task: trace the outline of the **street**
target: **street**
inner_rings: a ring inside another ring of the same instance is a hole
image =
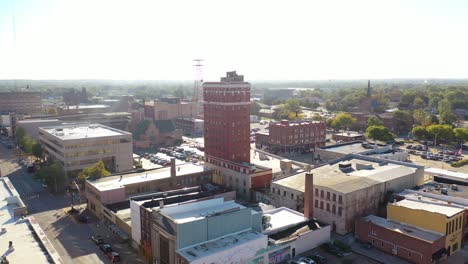
[[[16,189],[27,206],[29,215],[34,216],[36,220],[61,257],[64,263],[76,263],[80,264],[99,263],[110,263],[105,254],[90,239],[91,236],[99,234],[105,238],[106,243],[110,243],[116,252],[120,254],[122,258],[121,263],[144,263],[141,257],[132,249],[128,243],[122,244],[115,240],[112,234],[97,219],[91,216],[87,224],[79,223],[71,216],[66,213],[71,207],[71,199],[65,194],[53,194],[49,192],[43,187],[41,182],[35,180],[33,173],[29,173],[16,162],[18,158],[14,155],[14,151],[6,148],[0,144],[0,169],[3,177],[8,177]],[[75,207],[84,210],[87,204],[83,204]]]

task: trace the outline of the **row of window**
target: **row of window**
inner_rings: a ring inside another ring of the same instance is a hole
[[[446,223],[446,234],[448,235],[453,233],[457,231],[462,228],[462,217],[458,217],[455,219],[451,220],[451,221]]]
[[[335,204],[332,204],[330,207],[330,203],[326,203],[326,210],[327,212],[331,212],[333,214],[337,214],[338,212],[338,216],[342,217],[342,207],[338,207],[338,211],[337,212],[337,208]],[[315,208],[319,208],[323,210],[324,210],[324,202],[322,201],[315,200]],[[320,202],[320,207],[319,205]]]
[[[342,204],[343,202],[343,200],[342,195],[338,195],[334,193],[330,193],[328,190],[326,193],[326,200],[330,200],[334,202],[336,202],[338,196],[338,203]],[[324,194],[325,196],[325,192],[324,190],[320,190],[317,188],[315,188],[315,196],[318,197],[319,197],[319,192],[320,194],[320,198],[325,199]]]
[[[87,156],[101,154],[112,153],[114,152],[110,149],[91,149],[93,150],[74,152],[70,153],[66,153],[65,156],[66,158],[81,157]]]

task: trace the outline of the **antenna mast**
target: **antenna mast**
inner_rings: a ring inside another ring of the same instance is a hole
[[[196,102],[197,108],[197,113],[199,116],[203,116],[203,85],[202,87],[203,80],[202,73],[203,59],[194,59],[193,61],[195,69],[195,77],[193,91],[193,102]]]

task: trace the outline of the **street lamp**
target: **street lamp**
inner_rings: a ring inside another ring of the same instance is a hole
[[[437,144],[437,137],[439,133],[437,133],[436,135],[435,133],[434,146],[435,148],[437,146],[436,142]]]

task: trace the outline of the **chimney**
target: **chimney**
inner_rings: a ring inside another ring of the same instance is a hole
[[[313,174],[311,173],[306,173],[305,176],[305,183],[304,204],[304,217],[310,219],[314,218],[313,217],[313,207],[314,203],[313,198],[314,198],[313,191],[314,191],[313,184]]]
[[[175,158],[173,157],[171,157],[170,162],[170,167],[171,167],[170,171],[170,175],[172,183],[174,186],[176,183],[176,171]]]

